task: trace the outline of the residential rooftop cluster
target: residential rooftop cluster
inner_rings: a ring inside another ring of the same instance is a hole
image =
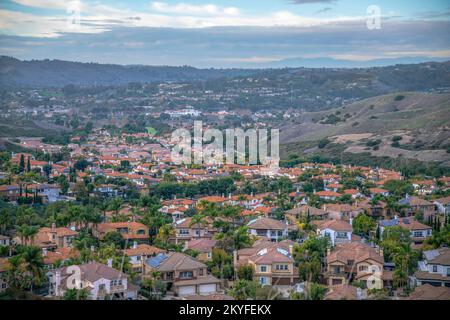
[[[254,299],[450,299],[450,177],[405,176],[400,172],[383,168],[306,162],[274,171],[264,165],[174,165],[170,157],[171,144],[166,137],[151,132],[112,134],[106,129],[93,130],[83,142],[75,135],[65,147],[24,137],[19,143],[27,152],[0,152],[0,294],[9,297],[26,294],[30,299],[181,299],[189,300]],[[74,267],[80,278],[73,281]]]

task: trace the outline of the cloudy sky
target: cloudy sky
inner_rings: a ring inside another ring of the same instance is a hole
[[[407,57],[450,58],[450,0],[429,0],[425,1],[401,0],[194,0],[161,0],[157,1],[139,0],[128,1],[120,0],[105,1],[101,0],[1,0],[0,5],[0,54],[23,59],[59,59],[75,61],[128,64],[173,65],[191,65],[201,67],[254,67],[291,59],[331,58],[343,60],[364,61],[375,59]]]

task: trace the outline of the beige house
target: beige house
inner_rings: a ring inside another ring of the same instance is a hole
[[[354,281],[361,281],[365,283],[368,288],[384,288],[384,277],[383,279],[384,260],[382,251],[376,249],[360,242],[351,242],[353,243],[338,244],[333,250],[328,252],[326,258],[327,268],[325,275],[329,286],[340,285],[347,285]]]
[[[285,240],[278,242],[272,242],[266,239],[260,239],[250,248],[245,248],[234,252],[234,266],[236,270],[242,265],[248,264],[254,268],[254,280],[263,285],[274,285],[272,286],[292,285],[298,282],[298,269],[294,265],[294,260],[292,256],[293,247],[295,243],[289,240]]]
[[[146,260],[144,266],[144,277],[151,277],[154,271],[158,272],[161,280],[165,282],[170,286],[170,290],[174,292],[178,296],[183,296],[195,294],[205,295],[220,292],[221,281],[213,276],[208,274],[206,265],[189,256],[182,253],[174,252],[170,252],[166,254],[161,253]]]

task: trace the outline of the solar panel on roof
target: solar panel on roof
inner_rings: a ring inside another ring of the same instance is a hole
[[[160,265],[162,261],[163,261],[168,257],[163,253],[158,254],[158,255],[147,260],[147,262],[150,266],[155,268],[159,266]]]
[[[403,221],[405,224],[409,224],[410,223],[409,219],[405,219],[407,218],[403,219]]]

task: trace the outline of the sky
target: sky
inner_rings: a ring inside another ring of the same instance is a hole
[[[450,59],[450,0],[429,0],[425,1],[403,0],[186,0],[160,0],[156,1],[140,0],[127,1],[119,0],[1,0],[0,5],[0,54],[27,60],[34,59],[56,59],[87,62],[158,65],[190,65],[198,67],[259,67],[296,59],[331,59],[357,61],[411,57],[420,57],[430,59]]]

